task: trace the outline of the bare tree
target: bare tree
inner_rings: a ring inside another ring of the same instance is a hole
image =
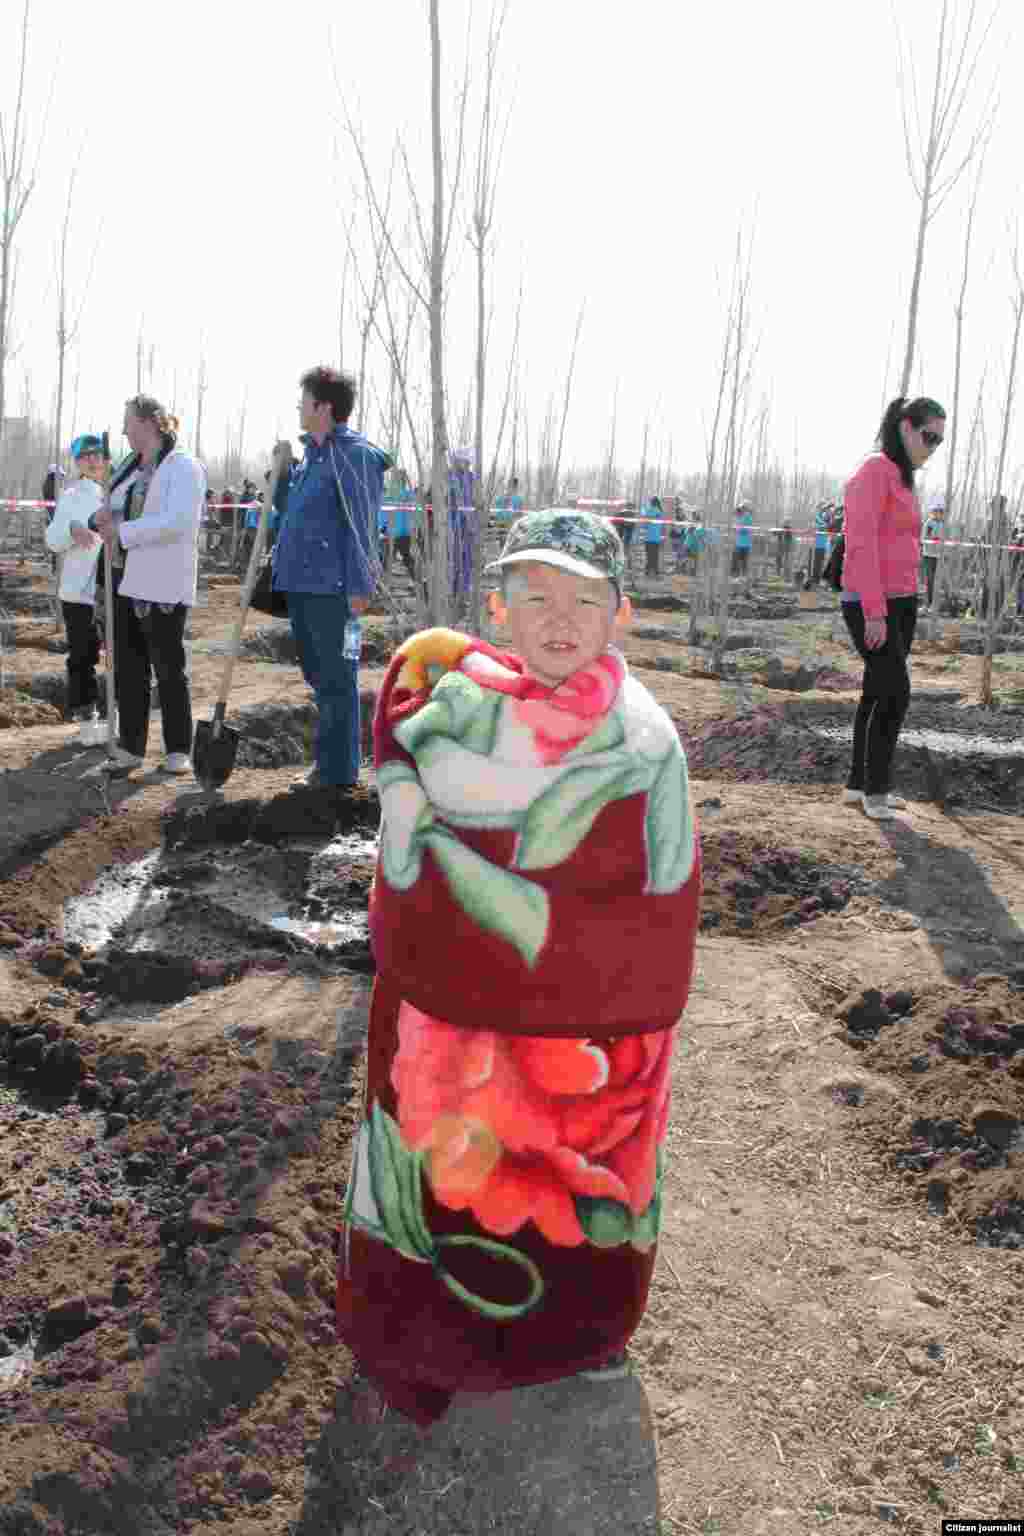
[[[945,514],[933,589],[935,609],[941,614],[945,583],[948,572],[948,554],[945,536],[952,517],[959,432],[959,414],[962,362],[964,315],[969,276],[972,239],[978,198],[985,157],[983,152],[979,158],[965,226],[960,285],[957,301],[954,307],[955,337],[953,387],[947,449],[946,477],[944,500]]]
[[[77,163],[70,174],[64,214],[57,245],[55,265],[57,373],[54,416],[53,461],[59,462],[62,454],[63,436],[63,413],[68,352],[77,340],[91,282],[100,235],[98,228],[87,274],[76,304],[70,299],[67,272],[67,262],[74,192],[78,169]]]
[[[194,439],[194,452],[196,459],[202,461],[202,435],[204,408],[208,384],[207,366],[204,348],[201,347],[196,377],[196,405]]]
[[[913,61],[915,50],[900,43],[898,50],[901,105],[907,168],[919,204],[900,395],[908,394],[915,359],[919,305],[926,240],[930,224],[965,171],[984,148],[991,132],[996,110],[994,90],[990,88],[975,126],[969,133],[964,131],[964,114],[976,84],[979,66],[997,11],[993,8],[986,19],[979,15],[979,0],[965,0],[966,15],[959,38],[956,34],[956,0],[941,0],[932,88],[925,121],[921,110]]]
[[[752,254],[749,246],[745,252],[742,231],[738,232],[717,384],[715,409],[706,449],[702,504],[702,516],[708,537],[704,558],[706,580],[704,593],[691,586],[689,644],[699,644],[701,610],[718,614],[714,665],[719,668],[727,632],[729,584],[731,564],[730,531],[742,446],[745,411],[752,360],[749,327],[749,296]]]
[[[433,515],[433,551],[432,616],[437,624],[446,624],[450,611],[448,485],[448,449],[445,404],[443,329],[445,233],[444,208],[445,184],[441,119],[442,69],[439,0],[429,0],[429,19],[431,74],[431,134],[433,193],[431,248],[429,271],[429,308],[431,403],[431,478]]]
[[[561,418],[550,486],[547,499],[551,504],[555,504],[558,498],[560,473],[566,426],[572,395],[572,391],[578,347],[583,323],[585,306],[581,305],[577,319],[566,377]]]
[[[36,185],[49,105],[46,110],[34,153],[30,151],[27,94],[27,73],[31,0],[24,0],[18,43],[17,83],[12,106],[0,111],[0,447],[2,443],[6,408],[6,388],[7,366],[14,354],[13,325],[16,292],[17,260],[16,243],[20,225]]]
[[[617,454],[617,426],[619,385],[617,380],[613,398],[604,475],[603,498],[610,501],[614,496],[617,484],[616,458]]]
[[[508,0],[501,0],[492,7],[485,52],[484,81],[468,240],[475,254],[476,315],[474,445],[474,458],[477,471],[473,515],[473,564],[469,618],[473,628],[479,625],[479,603],[485,538],[490,500],[485,472],[484,430],[485,416],[487,361],[492,314],[487,295],[487,266],[491,248],[499,169],[508,123],[507,113],[502,121],[496,100],[495,85],[501,35],[507,15]]]
[[[433,200],[429,225],[424,216],[417,182],[405,143],[399,137],[395,153],[404,178],[410,208],[412,254],[401,244],[397,228],[379,197],[363,142],[345,103],[345,93],[338,87],[346,129],[357,159],[372,235],[413,295],[427,326],[430,385],[430,478],[434,511],[432,536],[426,540],[429,555],[427,575],[427,615],[431,623],[447,624],[452,611],[450,536],[448,510],[448,419],[444,366],[444,336],[447,261],[464,160],[468,71],[458,98],[451,172],[447,177],[441,106],[443,90],[441,35],[438,0],[429,0],[427,17],[430,52],[430,144]],[[412,420],[411,400],[408,419]]]
[[[1018,234],[1014,241],[1011,260],[1014,282],[1012,300],[1013,325],[1002,426],[989,531],[986,586],[987,594],[984,647],[980,686],[980,702],[987,707],[992,707],[992,657],[1000,625],[1008,551],[1005,546],[1009,541],[1010,522],[1005,512],[1006,498],[1003,492],[1009,434],[1015,400],[1021,331],[1024,320],[1024,275]]]
[[[729,404],[718,505],[721,536],[713,559],[709,561],[711,585],[711,607],[714,612],[717,583],[717,609],[713,648],[713,665],[716,672],[721,670],[728,633],[730,578],[732,559],[732,512],[736,501],[746,424],[748,395],[753,356],[750,323],[751,252],[749,247],[744,255],[738,243],[737,262],[729,324],[732,331]]]

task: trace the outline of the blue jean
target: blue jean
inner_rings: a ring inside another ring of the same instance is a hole
[[[360,718],[357,663],[347,660],[343,654],[343,632],[350,615],[346,596],[291,592],[287,593],[289,619],[298,650],[300,664],[307,684],[313,689],[319,713],[315,761],[322,785],[349,786],[358,780],[360,760]]]

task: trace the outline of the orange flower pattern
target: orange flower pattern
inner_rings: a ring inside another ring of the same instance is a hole
[[[657,1191],[659,1145],[664,1139],[669,1107],[672,1029],[596,1043],[587,1039],[514,1036],[457,1028],[403,1003],[398,1018],[399,1047],[390,1072],[398,1097],[398,1126],[404,1143],[419,1154],[435,1199],[451,1210],[469,1210],[482,1229],[505,1237],[529,1222],[554,1246],[578,1246],[588,1240],[578,1201],[610,1202],[634,1219],[649,1209]]]

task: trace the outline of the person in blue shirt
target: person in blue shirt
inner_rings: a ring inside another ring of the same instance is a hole
[[[349,618],[364,613],[380,574],[374,542],[389,456],[347,425],[355,400],[355,382],[349,375],[319,366],[301,376],[299,414],[305,453],[300,463],[278,481],[274,504],[281,517],[273,557],[273,587],[286,593],[290,620],[304,677],[314,693],[319,713],[314,769],[301,782],[308,787],[342,789],[357,783],[360,763],[360,731],[357,662],[343,655],[343,634]],[[279,443],[274,452],[275,464],[289,465],[290,447]]]
[[[499,526],[506,527],[518,518],[523,508],[523,498],[519,491],[519,479],[513,476],[509,482],[508,490],[497,497],[495,501],[495,509]]]
[[[828,499],[820,501],[815,511],[814,520],[815,532],[810,579],[812,586],[819,584],[830,547],[830,534],[833,517],[833,505]]]
[[[669,528],[670,546],[673,557],[673,566],[676,574],[682,570],[685,558],[685,514],[680,497],[675,497],[673,505],[673,520]]]
[[[640,514],[643,520],[641,527],[642,536],[645,547],[645,577],[656,578],[660,575],[660,557],[661,547],[664,537],[664,512],[659,496],[651,496]]]
[[[740,501],[735,510],[735,524],[734,545],[731,575],[747,577],[752,546],[752,528],[754,517],[753,509],[748,501]]]
[[[458,610],[469,594],[472,576],[475,535],[474,504],[475,481],[472,448],[462,447],[451,451],[449,460],[448,489],[449,513],[449,567],[451,592]]]
[[[243,528],[238,548],[236,563],[239,571],[246,572],[258,529],[261,510],[255,483],[246,477],[240,497],[240,503],[245,507]]]
[[[930,502],[922,536],[922,561],[928,605],[930,609],[934,603],[934,589],[939,556],[939,543],[928,541],[941,541],[944,536],[945,500],[944,494],[940,492]]]
[[[706,529],[702,522],[699,518],[695,518],[687,525],[685,535],[685,542],[690,575],[695,577],[698,573],[700,557],[705,549],[707,541]]]
[[[407,473],[403,470],[398,472],[398,489],[394,499],[398,503],[390,507],[388,515],[391,550],[400,556],[411,579],[416,582],[416,570],[412,547],[413,520],[416,504],[416,493],[409,484]]]

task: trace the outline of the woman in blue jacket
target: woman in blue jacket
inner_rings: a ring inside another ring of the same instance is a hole
[[[273,586],[287,594],[288,612],[304,677],[314,692],[320,716],[314,768],[301,782],[305,787],[339,789],[353,786],[358,779],[360,760],[358,661],[343,656],[343,637],[348,620],[364,612],[381,573],[375,546],[385,471],[390,465],[389,456],[346,425],[355,402],[355,380],[330,368],[317,367],[302,375],[299,411],[306,454],[287,480],[282,475],[274,499],[281,519],[273,556]],[[274,456],[287,464],[288,445],[278,445]]]

